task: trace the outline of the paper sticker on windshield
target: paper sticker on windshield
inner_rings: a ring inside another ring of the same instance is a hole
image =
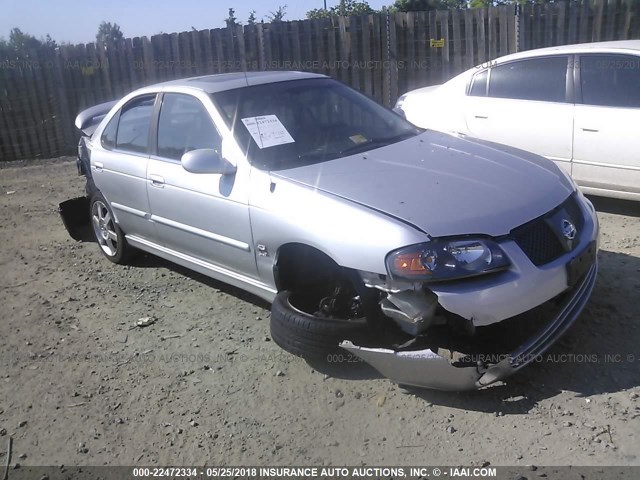
[[[295,142],[285,127],[280,121],[276,115],[266,115],[262,116],[243,118],[242,121],[258,146],[262,149],[278,145],[286,144]]]
[[[367,138],[360,134],[355,134],[357,135],[350,136],[349,138],[353,143],[358,144],[365,143],[368,141]]]

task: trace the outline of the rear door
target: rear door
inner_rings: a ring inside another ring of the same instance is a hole
[[[156,231],[150,220],[150,208],[146,191],[146,178],[149,153],[149,141],[150,123],[156,99],[156,94],[138,96],[123,106],[112,118],[103,131],[100,138],[101,148],[96,148],[92,151],[91,160],[92,177],[98,188],[110,204],[119,225],[126,234],[135,234],[144,238],[153,239]]]
[[[589,54],[579,56],[579,74],[576,79],[578,96],[575,115],[573,166],[573,176],[580,185],[601,190],[610,190],[630,194],[640,194],[640,56],[621,54]]]
[[[147,188],[152,215],[151,219],[156,225],[161,245],[197,260],[203,260],[211,265],[221,267],[253,277],[257,277],[257,270],[252,242],[248,203],[248,177],[251,169],[246,162],[236,161],[237,171],[232,175],[190,173],[183,168],[180,159],[185,152],[200,148],[214,149],[224,154],[221,135],[212,118],[215,108],[210,99],[183,93],[163,93],[157,128],[157,142],[153,147],[147,174]]]
[[[553,160],[570,174],[571,168],[573,121],[573,76],[568,55],[558,55],[512,61],[478,72],[472,81],[465,107],[465,118],[469,134],[476,137],[508,145],[539,154]]]

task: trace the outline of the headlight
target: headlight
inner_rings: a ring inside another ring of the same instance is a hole
[[[509,266],[510,262],[505,254],[494,240],[483,239],[464,239],[434,240],[426,243],[405,247],[390,253],[386,258],[386,268],[392,278],[425,281],[440,281],[480,275],[504,269]]]

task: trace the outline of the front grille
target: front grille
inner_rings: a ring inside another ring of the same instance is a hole
[[[562,246],[554,233],[544,220],[544,218],[539,218],[513,231],[512,236],[516,242],[536,267],[537,266],[543,265],[561,256],[564,252]]]
[[[577,199],[577,196],[574,192],[559,208],[564,208],[571,218],[578,232],[581,232],[584,225],[584,216],[581,209]]]
[[[510,235],[535,266],[540,266],[550,262],[558,258],[564,254],[565,250],[557,235],[552,229],[546,221],[546,219],[562,209],[567,213],[579,233],[584,225],[584,218],[574,193],[562,204],[546,214],[513,230]],[[575,241],[574,248],[577,243]]]

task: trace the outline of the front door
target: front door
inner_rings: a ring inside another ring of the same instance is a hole
[[[159,114],[157,133],[157,150],[151,156],[147,173],[147,189],[152,214],[151,219],[156,225],[161,245],[172,250],[212,265],[255,278],[257,274],[250,224],[247,187],[250,168],[246,163],[238,162],[236,174],[231,175],[190,173],[183,168],[180,161],[183,154],[192,150],[204,148],[222,151],[221,137],[212,120],[211,114],[201,99],[182,93],[164,93]],[[208,108],[215,109],[209,100]]]

